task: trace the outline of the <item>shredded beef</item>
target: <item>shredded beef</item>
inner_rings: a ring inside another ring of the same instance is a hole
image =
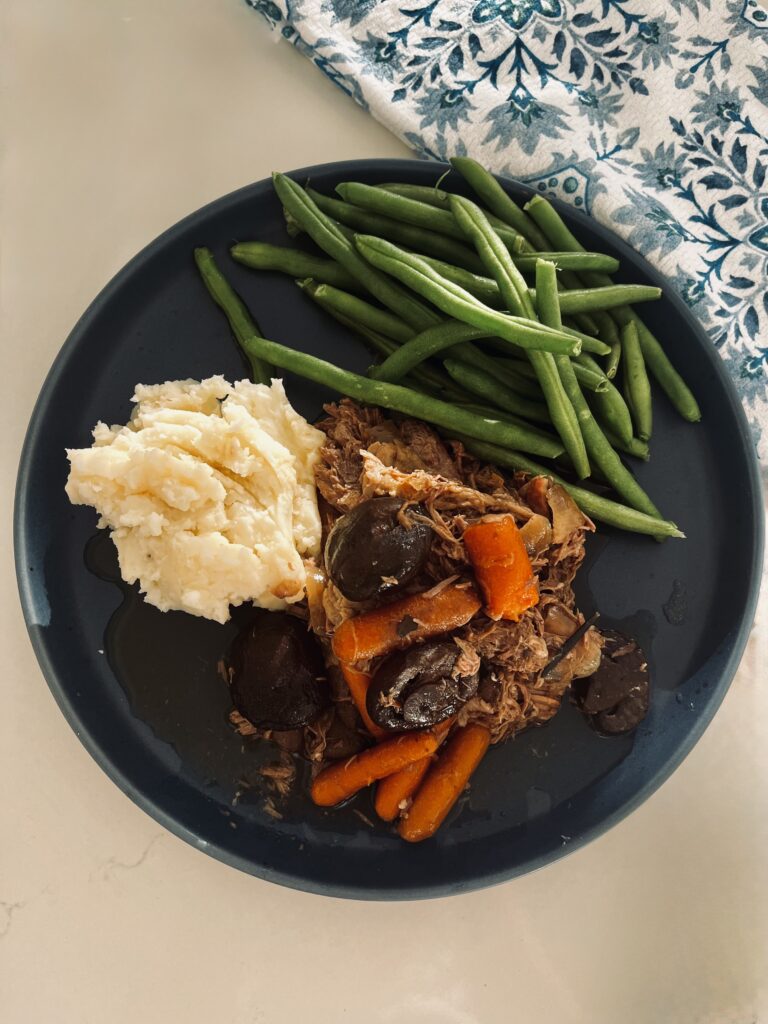
[[[319,424],[328,436],[315,474],[324,503],[324,524],[329,529],[335,519],[366,498],[383,494],[400,496],[406,506],[418,502],[427,512],[423,517],[435,533],[426,569],[408,588],[423,592],[451,577],[469,578],[469,567],[461,538],[468,524],[489,513],[511,513],[522,526],[535,512],[552,521],[552,544],[532,560],[541,596],[538,605],[524,613],[519,622],[493,621],[480,614],[454,635],[464,651],[482,659],[481,683],[477,695],[465,704],[458,717],[458,723],[480,722],[490,729],[493,742],[498,742],[531,725],[544,723],[555,714],[575,673],[599,654],[600,636],[593,628],[549,675],[542,672],[563,644],[562,623],[572,622],[574,630],[584,619],[575,611],[572,583],[584,555],[585,533],[595,528],[563,490],[546,478],[506,477],[496,469],[470,456],[459,442],[444,443],[426,423],[386,418],[380,410],[361,407],[348,399],[326,407],[327,418]],[[328,581],[322,598],[329,632],[362,608],[346,601]],[[305,745],[311,758],[319,760],[328,753],[332,714]],[[356,715],[342,679],[335,707],[345,707],[347,716]],[[560,607],[560,633],[546,626],[548,609]]]

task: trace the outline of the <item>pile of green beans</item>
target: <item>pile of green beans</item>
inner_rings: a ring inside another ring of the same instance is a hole
[[[683,536],[674,524],[665,520],[619,454],[647,461],[653,424],[651,377],[658,383],[684,418],[694,421],[701,417],[695,399],[633,307],[660,297],[658,287],[612,282],[620,262],[609,254],[586,251],[546,199],[536,194],[521,208],[491,173],[469,157],[450,161],[464,189],[398,183],[339,182],[332,197],[277,173],[272,177],[294,245],[241,240],[229,250],[234,262],[257,271],[274,271],[294,278],[307,298],[364,341],[377,360],[363,377],[263,338],[243,302],[227,282],[208,250],[196,250],[195,258],[206,287],[225,314],[257,380],[269,380],[273,366],[308,378],[357,400],[431,422],[442,434],[462,441],[471,452],[504,468],[561,477],[529,458],[556,459],[577,477],[612,487],[620,502],[562,480],[584,512],[599,521],[658,538]]]

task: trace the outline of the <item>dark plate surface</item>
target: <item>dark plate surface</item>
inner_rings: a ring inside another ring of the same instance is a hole
[[[652,459],[636,473],[665,513],[686,531],[688,540],[659,543],[604,528],[591,540],[576,591],[582,611],[601,610],[604,623],[637,635],[649,658],[653,685],[651,713],[633,738],[601,739],[572,707],[566,704],[551,723],[490,751],[474,778],[469,795],[433,840],[409,847],[384,827],[367,825],[356,811],[375,821],[367,792],[341,811],[322,811],[297,794],[276,819],[267,814],[255,767],[275,756],[267,744],[244,744],[227,723],[228,696],[215,668],[235,630],[176,613],[162,615],[118,583],[111,541],[96,533],[94,511],[70,506],[63,491],[68,469],[63,447],[87,446],[95,422],[126,422],[134,384],[222,373],[231,380],[247,374],[220,314],[205,294],[192,262],[193,246],[209,244],[268,336],[362,372],[370,360],[363,346],[305,299],[287,277],[248,271],[228,259],[228,244],[253,237],[286,244],[281,212],[269,182],[261,182],[216,201],[169,230],[131,261],[97,298],[70,335],[43,386],[26,439],[18,481],[15,542],[21,598],[33,645],[51,690],[74,730],[99,764],[136,803],[184,840],[234,866],[281,884],[325,894],[372,899],[418,898],[467,891],[528,872],[595,838],[640,804],[678,765],[709,723],[737,667],[754,614],[762,550],[762,510],[753,445],[739,402],[716,353],[684,304],[668,289],[664,300],[646,307],[647,319],[699,397],[704,421],[693,427],[680,420],[661,395],[655,396]],[[343,180],[433,182],[445,168],[429,162],[378,160],[326,165],[294,172],[324,191]],[[561,211],[587,248],[617,254],[622,260],[620,279],[666,284],[648,264],[595,222],[565,207]],[[306,417],[315,417],[329,394],[287,377],[288,397]],[[509,182],[510,194],[524,200],[530,190]]]

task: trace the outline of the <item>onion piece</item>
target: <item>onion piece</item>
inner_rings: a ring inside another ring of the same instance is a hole
[[[326,573],[310,560],[305,560],[304,564],[306,572],[306,592],[310,627],[316,635],[325,635],[328,631],[328,622],[323,600],[327,579]]]
[[[544,628],[547,633],[568,639],[573,634],[579,626],[579,622],[575,615],[559,603],[553,603],[547,609],[544,621]]]
[[[563,543],[576,531],[582,529],[594,531],[594,525],[589,518],[584,515],[564,488],[556,483],[551,483],[547,495],[547,501],[552,511],[553,539],[555,543]]]
[[[587,677],[596,672],[601,662],[602,646],[601,638],[598,632],[593,629],[588,632],[574,650],[570,659],[570,664],[573,674],[573,678]]]
[[[552,527],[548,519],[544,515],[534,514],[520,529],[520,534],[526,547],[529,556],[539,554],[548,548],[552,541]]]

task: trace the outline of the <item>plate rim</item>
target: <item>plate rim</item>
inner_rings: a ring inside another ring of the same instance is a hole
[[[759,462],[746,414],[732,379],[706,331],[679,294],[670,280],[605,224],[558,199],[549,197],[555,207],[577,222],[608,236],[612,245],[632,261],[639,262],[644,273],[662,285],[666,299],[671,301],[707,355],[737,423],[738,434],[747,458],[749,498],[752,509],[751,560],[748,592],[735,638],[706,706],[673,754],[657,767],[631,798],[560,849],[545,851],[522,865],[483,872],[467,880],[425,886],[389,888],[377,887],[374,879],[366,886],[321,883],[305,876],[269,868],[237,855],[215,842],[206,841],[174,817],[125,775],[102,744],[82,724],[67,689],[62,684],[35,620],[35,604],[32,584],[23,571],[28,549],[27,499],[33,452],[40,440],[43,415],[52,394],[83,334],[124,282],[152,253],[183,233],[190,224],[215,208],[238,202],[244,195],[267,187],[271,179],[264,177],[205,203],[157,235],[114,274],[80,315],[55,356],[42,383],[31,414],[20,453],[14,498],[13,535],[16,579],[27,633],[45,681],[64,717],[93,760],[131,801],[166,829],[195,848],[250,875],[298,890],[320,895],[365,900],[391,901],[436,898],[479,890],[525,875],[569,855],[610,830],[644,803],[678,768],[712,722],[740,665],[755,616],[760,589],[765,536],[765,519]],[[414,165],[434,167],[437,176],[451,167],[445,162],[412,158],[366,158],[322,163],[284,172],[299,179],[325,174],[383,170],[407,171]],[[503,186],[511,185],[534,195],[537,189],[507,175],[495,175]]]

